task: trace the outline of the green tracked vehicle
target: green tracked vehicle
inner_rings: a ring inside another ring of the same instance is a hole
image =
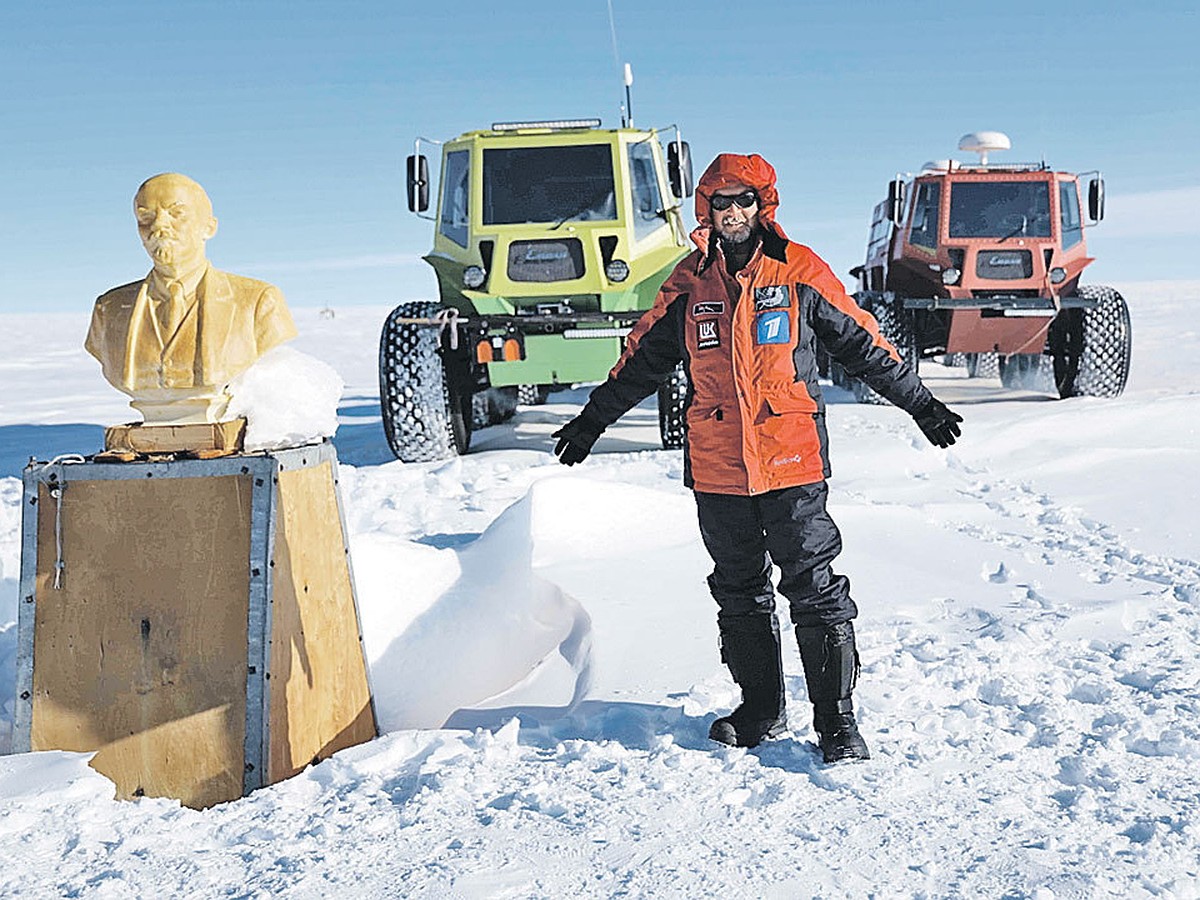
[[[664,152],[663,130],[603,129],[599,120],[500,123],[487,130],[469,132],[441,144],[441,169],[436,211],[433,250],[424,257],[437,274],[439,300],[400,304],[385,321],[380,343],[380,393],[384,430],[391,449],[403,461],[428,461],[467,452],[472,431],[511,417],[518,404],[542,403],[551,391],[577,383],[603,380],[621,352],[624,337],[651,304],[667,275],[688,250],[680,203],[694,192],[689,148],[672,126]],[[680,370],[658,392],[663,447],[681,447],[686,383]],[[415,154],[408,158],[409,210],[422,215],[430,208],[429,165],[418,138]]]

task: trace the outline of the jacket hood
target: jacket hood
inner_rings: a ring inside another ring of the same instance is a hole
[[[711,211],[708,197],[716,190],[733,185],[742,184],[755,189],[759,197],[759,219],[765,227],[773,225],[775,211],[779,204],[775,170],[767,161],[757,154],[746,155],[722,153],[715,158],[700,178],[695,195],[695,212],[698,223],[702,227],[711,225]]]

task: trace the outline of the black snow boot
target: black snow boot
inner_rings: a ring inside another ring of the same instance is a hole
[[[827,764],[847,759],[870,759],[869,751],[858,729],[853,712],[852,692],[856,682],[859,666],[852,623],[848,621],[831,626],[795,627],[810,700],[814,708],[814,729],[818,735],[818,743]]]
[[[718,616],[722,658],[742,692],[743,701],[730,715],[716,719],[710,728],[709,739],[732,746],[755,747],[763,740],[779,737],[787,730],[779,632],[774,615],[755,614],[747,616]]]

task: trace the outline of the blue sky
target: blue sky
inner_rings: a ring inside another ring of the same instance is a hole
[[[0,310],[88,309],[98,292],[142,276],[149,266],[135,233],[130,198],[141,180],[160,171],[186,172],[207,187],[221,225],[208,254],[219,267],[276,282],[295,305],[385,304],[435,294],[434,278],[419,257],[432,243],[428,224],[405,211],[403,163],[416,134],[438,139],[507,119],[597,116],[616,126],[622,93],[605,0],[526,0],[411,5],[393,2],[26,2],[0,6]],[[778,168],[782,201],[779,219],[792,237],[816,248],[842,276],[862,258],[870,212],[892,174],[956,153],[957,139],[968,130],[995,129],[1009,133],[1015,149],[994,159],[1037,160],[1071,171],[1104,170],[1109,192],[1108,218],[1089,235],[1093,281],[1200,278],[1200,61],[1200,19],[1193,4],[1082,2],[991,5],[963,3],[734,3],[613,0],[620,56],[635,68],[633,113],[638,126],[681,125],[700,170],[718,151],[760,152]]]

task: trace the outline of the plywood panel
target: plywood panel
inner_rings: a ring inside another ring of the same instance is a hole
[[[99,750],[92,765],[116,783],[118,796],[172,796],[193,807],[241,797],[243,784],[251,486],[248,476],[219,477],[69,481],[62,499],[62,549],[66,566],[61,589],[54,589],[55,504],[44,484],[39,487],[36,598],[31,749]]]
[[[280,472],[278,480],[279,505],[274,556],[269,730],[270,748],[268,780],[272,782],[291,776],[315,760],[325,758],[340,749],[372,739],[376,734],[345,546],[330,462],[317,466]]]

